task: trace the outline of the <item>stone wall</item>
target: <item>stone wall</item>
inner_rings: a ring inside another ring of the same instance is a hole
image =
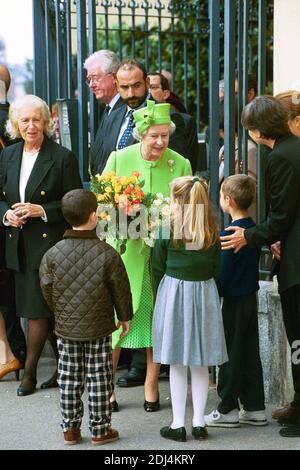
[[[290,360],[290,348],[287,341],[282,316],[280,298],[274,287],[273,282],[261,281],[258,296],[258,316],[260,343],[260,353],[262,362],[264,378],[265,396],[266,402],[278,405],[290,402],[293,397],[293,392]]]

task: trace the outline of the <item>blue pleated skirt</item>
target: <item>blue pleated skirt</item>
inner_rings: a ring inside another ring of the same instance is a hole
[[[164,364],[197,365],[205,366],[214,365],[220,365],[228,360],[223,326],[222,315],[218,293],[214,279],[203,281],[187,281],[178,279],[165,275],[159,286],[154,310],[152,330],[153,340],[153,362]]]

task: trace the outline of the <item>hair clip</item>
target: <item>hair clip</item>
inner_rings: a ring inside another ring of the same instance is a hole
[[[193,185],[197,182],[201,183],[200,182],[200,181],[199,177],[195,177],[192,179],[192,183]]]

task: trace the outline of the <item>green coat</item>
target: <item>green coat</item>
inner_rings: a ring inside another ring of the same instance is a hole
[[[143,190],[145,194],[150,193],[155,194],[161,192],[166,198],[170,193],[169,183],[174,179],[181,176],[192,175],[192,169],[189,161],[177,153],[167,148],[161,158],[155,162],[147,161],[142,158],[140,150],[141,144],[139,143],[111,153],[103,172],[115,171],[118,176],[130,176],[134,171],[138,171],[141,175],[141,179],[146,181]],[[139,308],[142,295],[142,288],[144,277],[144,272],[147,267],[151,249],[147,246],[140,240],[128,240],[125,253],[122,256],[130,282],[133,300],[133,308],[135,314]],[[118,337],[113,337],[113,346],[132,348],[145,347],[150,347],[152,339],[147,340],[146,336],[151,337],[151,318],[147,318],[143,324],[144,337],[142,339],[140,334],[136,332],[136,327],[133,319],[131,323],[131,328],[129,334],[123,339],[118,342]],[[145,292],[143,292],[143,303],[145,300]],[[147,331],[150,332],[147,336]]]

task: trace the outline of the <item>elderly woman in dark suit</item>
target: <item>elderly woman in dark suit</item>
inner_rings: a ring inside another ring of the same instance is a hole
[[[7,131],[11,138],[21,137],[23,141],[2,150],[0,164],[0,220],[6,228],[6,255],[7,267],[14,271],[16,292],[17,315],[28,319],[28,350],[23,379],[17,392],[20,397],[35,392],[37,364],[53,321],[53,316],[44,300],[40,289],[38,271],[42,255],[61,238],[67,225],[61,213],[61,198],[70,190],[82,187],[77,160],[72,152],[50,140],[52,124],[48,107],[44,101],[33,95],[28,95],[11,103]]]

